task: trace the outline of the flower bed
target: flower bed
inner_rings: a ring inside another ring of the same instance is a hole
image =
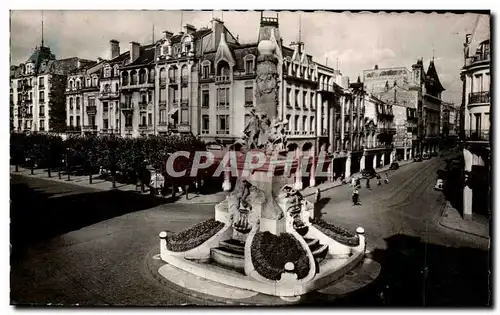
[[[299,279],[306,277],[310,270],[309,261],[306,253],[299,242],[292,234],[287,233],[283,233],[277,236],[267,231],[265,232],[258,232],[253,239],[251,250],[252,262],[257,272],[264,277],[271,280],[279,280],[282,273],[286,271],[284,267],[287,262],[292,262],[295,267],[295,273],[297,273]]]
[[[224,223],[217,221],[212,218],[200,223],[193,226],[181,232],[174,234],[167,234],[166,241],[167,249],[174,252],[181,252],[190,250],[202,244],[218,232],[224,227]]]
[[[314,218],[316,219],[311,220],[311,224],[320,231],[329,237],[342,244],[348,246],[358,246],[360,241],[358,235],[352,232],[334,225],[326,222],[320,219]]]

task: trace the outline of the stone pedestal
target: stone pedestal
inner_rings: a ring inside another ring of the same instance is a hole
[[[472,219],[472,208],[473,194],[472,189],[467,186],[465,186],[463,192],[463,219],[468,220]]]

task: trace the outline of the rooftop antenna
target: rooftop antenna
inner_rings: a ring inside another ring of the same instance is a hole
[[[180,32],[182,32],[183,18],[183,11],[181,11],[180,27]]]
[[[41,46],[44,47],[44,26],[43,13],[43,9],[41,12],[41,29],[42,33],[41,40]]]
[[[156,43],[155,42],[154,31],[155,33],[155,26],[153,22],[152,27],[152,44]]]

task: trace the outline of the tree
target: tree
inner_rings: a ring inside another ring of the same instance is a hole
[[[49,123],[50,131],[54,132],[59,133],[65,132],[66,128],[66,98],[64,92],[65,92],[67,76],[63,75],[53,74],[49,78],[49,84],[50,88],[49,95]]]

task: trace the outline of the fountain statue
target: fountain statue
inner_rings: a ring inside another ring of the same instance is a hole
[[[314,218],[314,205],[303,197],[301,192],[293,188],[293,179],[285,172],[298,167],[299,161],[291,159],[284,154],[287,141],[285,133],[287,122],[279,119],[278,114],[279,77],[278,72],[279,57],[276,53],[277,42],[272,31],[269,39],[263,39],[258,43],[256,98],[256,105],[251,114],[251,118],[244,130],[244,136],[237,142],[241,148],[236,154],[239,174],[234,191],[215,207],[215,219],[204,222],[178,234],[161,232],[161,259],[169,264],[197,276],[229,286],[281,297],[298,296],[323,288],[344,275],[360,263],[364,259],[365,241],[362,227],[354,233]],[[251,168],[249,164],[253,159],[247,159],[247,155],[258,153],[267,158],[261,167]],[[244,169],[252,169],[245,173]]]

